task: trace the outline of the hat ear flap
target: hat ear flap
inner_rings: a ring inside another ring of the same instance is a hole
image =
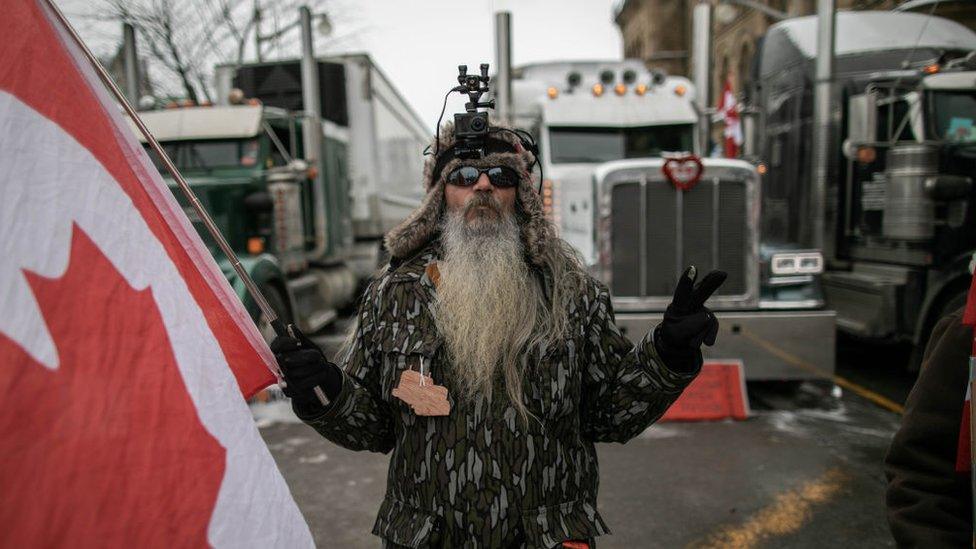
[[[444,181],[439,181],[428,191],[421,205],[396,227],[387,233],[385,240],[385,246],[392,256],[402,258],[408,257],[430,241],[438,232],[444,205]]]
[[[521,229],[521,234],[526,253],[535,266],[541,266],[544,255],[545,246],[555,237],[554,227],[546,217],[540,195],[532,188],[531,179],[523,181],[518,188],[517,197],[525,216]]]

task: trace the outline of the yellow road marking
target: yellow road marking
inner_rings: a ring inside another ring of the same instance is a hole
[[[689,548],[702,549],[715,548],[748,549],[771,537],[783,536],[797,532],[811,517],[816,506],[826,503],[841,493],[850,475],[834,467],[817,479],[805,483],[799,487],[777,495],[774,502],[761,509],[743,524],[724,527],[701,542],[689,544]]]
[[[782,349],[774,344],[743,327],[739,333],[767,351],[788,363],[803,369],[814,372],[821,376],[832,379],[835,384],[851,391],[883,408],[903,416],[904,412],[903,406],[865,387],[810,363]]]

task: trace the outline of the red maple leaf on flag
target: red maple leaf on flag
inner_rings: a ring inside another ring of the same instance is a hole
[[[86,546],[208,546],[207,530],[225,468],[225,450],[202,424],[179,371],[168,335],[150,288],[138,291],[131,287],[86,234],[74,226],[68,269],[60,278],[48,278],[24,271],[57,349],[59,366],[51,371],[31,358],[22,348],[0,333],[0,393],[6,396],[0,427],[4,436],[0,445],[0,530],[5,545],[15,547]]]

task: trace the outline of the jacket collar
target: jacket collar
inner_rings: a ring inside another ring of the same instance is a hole
[[[442,257],[442,249],[439,238],[434,238],[412,255],[406,258],[395,258],[391,260],[390,269],[390,282],[403,282],[416,281],[427,278],[426,273],[428,266],[437,261]]]

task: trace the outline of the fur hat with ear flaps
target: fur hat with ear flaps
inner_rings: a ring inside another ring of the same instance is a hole
[[[441,127],[439,144],[435,138],[430,147],[430,151],[439,151],[437,155],[432,154],[426,160],[423,173],[424,183],[427,193],[421,205],[400,224],[385,236],[385,246],[392,256],[406,259],[437,236],[445,207],[444,191],[446,174],[461,166],[487,167],[504,166],[511,168],[521,175],[516,197],[516,212],[526,256],[533,265],[541,266],[544,247],[555,237],[554,228],[544,215],[543,204],[533,182],[531,169],[536,157],[523,147],[517,137],[510,131],[496,131],[491,134],[495,147],[489,147],[489,153],[482,159],[453,159],[452,148],[454,144],[453,123],[449,122]],[[492,128],[512,128],[492,120]]]

